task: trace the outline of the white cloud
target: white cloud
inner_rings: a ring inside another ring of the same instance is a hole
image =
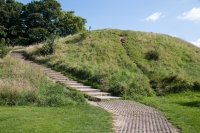
[[[176,17],[179,19],[183,19],[193,21],[196,23],[200,23],[200,7],[198,8],[194,7],[193,9],[189,11],[184,13],[180,16]]]
[[[194,42],[192,40],[191,43],[197,46],[198,47],[200,47],[200,37],[198,40]]]
[[[177,38],[179,36],[175,35],[171,35],[172,37],[176,37]]]
[[[157,12],[151,15],[144,20],[149,21],[155,21],[162,17],[165,17],[160,15],[162,15],[162,12]]]

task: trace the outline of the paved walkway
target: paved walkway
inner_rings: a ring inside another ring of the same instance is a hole
[[[161,112],[151,107],[135,102],[131,101],[119,100],[110,100],[112,101],[102,102],[88,102],[94,104],[92,105],[97,105],[101,107],[114,114],[115,114],[115,119],[113,124],[114,128],[117,133],[178,133],[179,131],[170,124],[162,114]],[[80,91],[87,92],[89,95],[97,97],[100,99],[104,100],[105,97],[108,100],[112,99],[116,99],[118,97],[113,97],[109,96],[103,97],[108,94],[106,93],[99,92],[89,86],[86,86],[82,84],[72,80],[60,73],[50,69],[51,68],[46,68],[31,61],[24,60],[21,52],[10,53],[14,58],[22,60],[36,67],[38,67],[44,71],[52,80],[59,81]],[[98,96],[101,95],[103,96]]]
[[[166,119],[162,114],[161,112],[153,108],[137,102],[132,101],[120,100],[114,100],[116,101],[100,102],[97,104],[110,112],[115,114],[116,115],[116,119],[114,121],[114,127],[116,132],[119,133],[178,133],[179,131],[175,128],[172,127],[172,126]]]

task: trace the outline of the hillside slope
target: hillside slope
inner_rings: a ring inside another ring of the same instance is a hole
[[[8,55],[1,59],[0,57],[0,106],[3,105],[28,105],[49,106],[61,106],[79,103],[78,99],[81,98],[84,104],[84,100],[83,96],[78,93],[73,93],[75,92],[71,91],[66,92],[66,88],[65,86],[61,84],[55,83],[49,79],[48,78],[43,71],[28,64],[22,61],[15,60],[14,58],[9,55]],[[73,100],[75,96],[77,100]]]
[[[131,31],[126,31],[111,29],[105,29],[101,30],[97,30],[86,33],[75,34],[75,35],[65,38],[59,39],[56,43],[56,52],[50,55],[43,56],[38,52],[42,45],[40,45],[30,48],[26,51],[26,55],[36,60],[47,64],[59,70],[72,75],[87,83],[106,91],[112,92],[113,94],[127,98],[136,98],[141,95],[146,96],[157,94],[164,94],[167,92],[176,92],[190,90],[198,90],[200,87],[200,77],[198,76],[200,73],[200,49],[182,40],[166,35],[151,33]]]

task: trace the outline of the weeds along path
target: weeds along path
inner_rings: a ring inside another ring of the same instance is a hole
[[[136,102],[130,101],[120,100],[116,100],[120,98],[119,97],[109,96],[111,94],[104,92],[100,92],[100,90],[91,88],[90,86],[86,86],[65,76],[61,73],[45,67],[36,63],[24,59],[23,55],[23,51],[14,51],[10,53],[12,57],[26,62],[30,64],[43,70],[52,80],[61,82],[77,90],[85,93],[92,99],[98,100],[98,102],[90,102],[92,101],[88,102],[93,105],[99,106],[112,113],[115,114],[115,120],[113,121],[114,129],[117,133],[178,133],[179,131],[170,124],[167,120],[162,114],[161,112],[153,108]]]

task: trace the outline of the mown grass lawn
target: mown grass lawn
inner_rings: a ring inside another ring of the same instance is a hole
[[[200,92],[187,92],[183,93],[175,94],[170,94],[165,96],[153,97],[145,97],[139,101],[148,105],[153,106],[158,109],[162,111],[163,113],[167,118],[167,119],[179,128],[180,128],[182,133],[199,133],[200,131]]]
[[[0,132],[3,133],[107,133],[111,132],[112,128],[111,119],[110,115],[107,112],[100,108],[91,106],[86,104],[82,105],[71,105],[63,107],[42,107],[20,106],[0,106]]]

